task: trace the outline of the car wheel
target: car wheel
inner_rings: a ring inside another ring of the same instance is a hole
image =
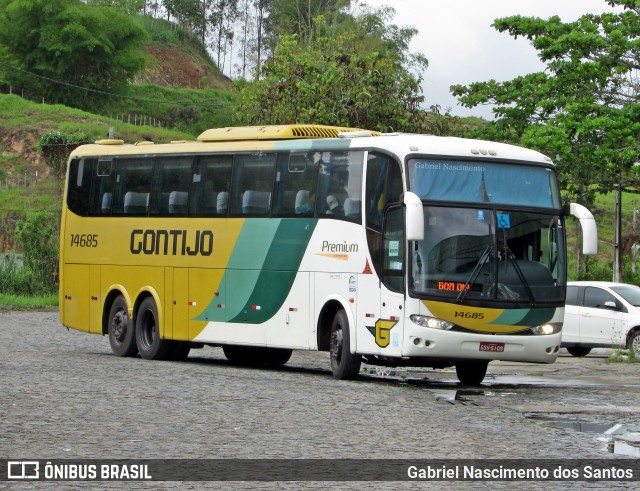
[[[640,330],[636,330],[638,331],[633,332],[629,338],[627,346],[629,351],[633,351],[636,359],[640,359]]]
[[[580,346],[569,346],[565,348],[567,349],[567,350],[572,356],[579,357],[583,357],[587,355],[591,352],[592,348],[588,347]]]

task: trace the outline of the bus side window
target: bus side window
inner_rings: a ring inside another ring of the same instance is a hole
[[[192,157],[188,156],[164,156],[156,159],[154,175],[154,179],[153,190],[151,198],[151,205],[150,214],[156,216],[185,216],[188,210],[189,194],[192,177]]]
[[[382,267],[382,273],[381,278],[384,285],[392,291],[400,292],[404,292],[404,270],[405,266],[404,259],[405,238],[404,229],[404,211],[403,207],[399,205],[395,205],[387,209],[384,231]]]
[[[403,191],[401,172],[399,165],[389,157],[381,154],[369,153],[367,164],[366,201],[366,226],[375,230],[381,230],[382,224],[382,217],[384,209],[387,205],[400,202]]]
[[[114,173],[113,162],[111,158],[99,158],[98,160],[92,187],[91,208],[91,216],[107,216],[111,215],[113,200],[113,195]]]
[[[343,217],[351,221],[361,223],[362,199],[361,193],[362,185],[363,152],[329,151],[331,152],[316,152],[313,159],[319,166],[318,191],[316,200],[318,213],[322,216],[330,218]]]
[[[275,167],[275,154],[249,154],[239,156],[234,163],[234,174],[231,195],[231,213],[235,215],[269,215]]]
[[[72,212],[80,216],[85,216],[89,215],[90,195],[92,178],[95,165],[95,159],[73,159],[70,164],[69,171],[69,176],[67,200],[67,205]]]
[[[192,178],[192,189],[190,197],[189,211],[192,216],[226,216],[228,208],[229,192],[231,181],[233,158],[229,155],[206,155],[198,158],[194,167]]]
[[[149,211],[151,185],[153,176],[152,172],[153,168],[153,159],[148,157],[119,159],[117,165],[115,189],[112,211],[114,215],[147,216]]]
[[[291,154],[281,154],[278,159],[275,181],[273,210],[274,216],[314,215],[315,199],[318,177],[318,163],[313,161],[306,153],[293,153]]]
[[[383,223],[382,218],[385,207],[391,204],[400,202],[403,191],[401,169],[398,163],[386,155],[370,153],[367,160],[365,205],[367,234],[368,245],[376,271],[382,271],[381,256],[382,239],[381,235]]]

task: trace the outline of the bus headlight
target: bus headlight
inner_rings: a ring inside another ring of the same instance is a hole
[[[536,335],[546,335],[555,334],[561,332],[562,323],[547,323],[542,325],[536,326],[531,328],[532,333]]]
[[[415,314],[410,316],[411,321],[420,326],[434,329],[445,330],[449,330],[454,327],[455,324],[438,318]]]

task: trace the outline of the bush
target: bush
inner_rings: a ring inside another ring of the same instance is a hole
[[[46,163],[56,176],[61,176],[66,169],[65,165],[67,158],[71,151],[81,144],[90,143],[92,140],[86,133],[66,133],[58,131],[53,131],[42,135],[40,141],[40,150]]]
[[[5,256],[0,262],[0,293],[24,296],[32,296],[51,291],[51,289],[43,287],[36,277],[36,275],[33,271],[22,266],[15,256]]]
[[[587,272],[578,272],[576,280],[583,281],[611,281],[613,272],[612,265],[610,262],[598,262],[596,258],[587,256],[584,259],[587,265]]]

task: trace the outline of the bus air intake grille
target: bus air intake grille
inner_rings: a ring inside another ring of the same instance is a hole
[[[334,128],[312,127],[292,127],[292,133],[295,137],[300,138],[337,138],[340,131]]]

